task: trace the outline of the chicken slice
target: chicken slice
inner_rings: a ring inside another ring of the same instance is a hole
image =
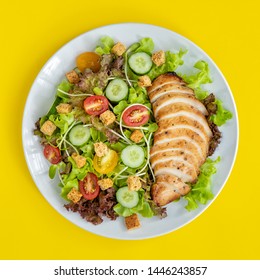
[[[187,136],[180,136],[170,140],[166,139],[162,140],[153,145],[150,152],[150,156],[152,157],[158,153],[171,150],[177,148],[184,149],[191,152],[197,159],[199,163],[200,166],[205,160],[206,155],[204,154],[202,149],[201,149],[200,145]]]
[[[180,118],[179,120],[173,120],[172,119],[172,118],[181,117],[185,117],[186,119],[190,119],[195,121],[197,122],[193,124],[199,123],[203,128],[203,132],[204,130],[208,136],[208,137],[212,137],[212,132],[209,127],[208,123],[204,115],[199,111],[195,109],[195,108],[188,105],[182,104],[175,104],[175,105],[167,107],[157,115],[156,119],[160,128],[160,122],[167,119],[171,119],[172,121],[172,124],[179,124],[179,121],[184,118]]]
[[[153,185],[152,192],[152,196],[154,200],[154,202],[158,205],[165,205],[175,200],[180,198],[181,195],[185,195],[186,194],[190,191],[190,187],[186,184],[181,181],[181,179],[175,176],[171,175],[159,175],[158,177],[157,175],[157,180],[156,184]]]
[[[157,153],[158,154],[151,155],[151,157],[152,169],[156,164],[160,163],[175,159],[176,158],[181,158],[185,161],[187,161],[190,165],[194,166],[195,169],[198,173],[199,169],[199,162],[197,158],[193,153],[188,150],[179,148],[174,148],[168,150]]]
[[[153,103],[160,98],[161,98],[164,96],[171,94],[179,94],[194,95],[194,94],[193,90],[185,86],[178,84],[168,84],[166,85],[165,85],[160,88],[159,88],[151,93],[149,93],[149,97],[152,104]]]
[[[171,73],[166,73],[157,77],[153,82],[151,86],[149,87],[148,88],[148,93],[151,93],[161,87],[168,84],[175,84],[186,85],[186,83],[178,76],[173,72],[169,72]]]
[[[192,95],[180,93],[170,93],[166,95],[165,95],[158,99],[154,102],[153,107],[154,116],[157,117],[157,114],[173,105],[178,104],[185,104],[195,108],[199,111],[204,115],[207,115],[208,113],[204,105]]]

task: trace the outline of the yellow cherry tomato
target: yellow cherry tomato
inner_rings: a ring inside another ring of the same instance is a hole
[[[100,63],[100,56],[94,52],[85,52],[81,54],[76,58],[76,64],[79,70],[82,72],[86,69],[88,68],[90,69],[94,72],[98,72],[99,71],[101,66]]]
[[[93,163],[94,169],[98,172],[102,174],[107,174],[113,171],[117,164],[119,159],[118,156],[118,154],[113,150],[109,149],[108,153],[104,156],[103,157],[99,157],[96,155],[94,156]]]

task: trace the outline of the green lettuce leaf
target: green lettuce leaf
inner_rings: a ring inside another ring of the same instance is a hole
[[[71,91],[69,90],[73,88],[73,84],[69,83],[67,80],[63,80],[59,85],[57,88],[56,95],[58,97],[62,99],[62,103],[63,102],[67,103],[70,98],[69,96],[62,92],[64,92],[69,93],[67,92]]]
[[[212,81],[210,77],[210,72],[209,68],[208,63],[202,60],[196,62],[194,66],[198,70],[195,74],[191,75],[186,75],[179,74],[184,80],[188,85],[190,88],[194,89],[196,98],[198,98],[200,101],[201,100],[205,99],[208,95],[209,93],[206,91],[201,89],[201,85],[209,83],[213,82]]]
[[[65,114],[51,115],[49,116],[49,120],[53,122],[60,130],[60,133],[63,134],[67,131],[69,127],[72,123],[74,120],[74,115],[72,111],[71,113]]]
[[[150,38],[144,38],[139,41],[140,46],[137,48],[136,48],[134,52],[145,52],[151,54],[153,51],[154,47],[154,43],[152,39]]]
[[[111,37],[107,36],[105,36],[101,38],[100,41],[101,44],[95,48],[95,52],[100,55],[107,54],[109,54],[111,50],[111,49],[114,45],[114,41]]]
[[[144,195],[145,191],[142,189],[141,188],[138,192],[139,197],[139,201],[137,205],[135,207],[131,208],[127,208],[123,206],[119,203],[114,206],[114,211],[119,215],[125,217],[129,216],[133,214],[138,213],[145,217],[150,217],[154,216],[154,214],[148,202],[144,199]]]
[[[223,108],[222,101],[218,99],[216,99],[215,102],[216,105],[217,103],[217,110],[216,114],[213,115],[209,118],[218,126],[220,126],[226,123],[226,121],[232,118],[233,116],[231,112]]]
[[[147,75],[149,76],[151,80],[155,79],[158,76],[167,72],[171,72],[175,71],[178,67],[179,66],[183,64],[184,62],[182,58],[184,54],[186,54],[187,51],[182,49],[177,53],[173,53],[169,51],[167,51],[165,52],[165,56],[166,60],[164,64],[160,66],[153,65],[152,69],[151,69]]]
[[[186,195],[184,197],[188,202],[188,203],[185,208],[189,211],[196,209],[198,206],[198,204],[205,204],[214,197],[214,196],[211,190],[211,176],[217,172],[215,165],[220,161],[220,157],[218,157],[215,161],[209,158],[206,161],[201,167],[200,170],[200,174],[197,181],[194,185],[191,186],[192,188],[190,192]]]
[[[201,70],[196,73],[196,74],[188,76],[189,75],[184,75],[182,76],[185,81],[187,82],[189,87],[193,89],[200,88],[200,87],[202,84],[211,83],[212,81],[209,74],[209,68],[208,63],[202,60],[199,61],[194,64],[194,68]]]

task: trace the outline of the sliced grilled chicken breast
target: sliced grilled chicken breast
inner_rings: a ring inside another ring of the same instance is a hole
[[[158,113],[164,110],[170,106],[177,103],[180,104],[185,104],[194,107],[204,115],[207,115],[208,113],[205,107],[200,101],[196,99],[194,95],[189,94],[177,93],[170,93],[168,94],[163,96],[155,101],[153,106],[154,110],[154,116],[157,117]]]
[[[152,105],[155,118],[158,125],[158,129],[154,135],[154,143],[150,153],[150,157],[151,165],[154,171],[156,181],[152,188],[152,195],[153,199],[158,205],[162,206],[167,204],[183,195],[187,194],[190,190],[188,183],[192,183],[196,181],[199,173],[199,167],[204,163],[208,153],[210,141],[212,137],[212,132],[208,124],[206,117],[208,113],[204,105],[195,97],[194,92],[191,88],[187,87],[184,81],[174,73],[168,73],[160,76],[153,81],[152,86],[148,88],[149,97]]]

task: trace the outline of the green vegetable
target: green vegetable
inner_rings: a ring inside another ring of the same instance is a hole
[[[122,161],[125,165],[130,167],[133,168],[137,168],[141,166],[145,160],[145,156],[144,151],[141,146],[135,145],[129,145],[122,151],[121,156]]]
[[[231,112],[223,108],[222,101],[218,100],[215,100],[215,104],[217,104],[217,110],[216,114],[211,116],[210,119],[218,126],[220,126],[226,123],[226,121],[232,118],[233,116]]]
[[[49,120],[53,122],[60,130],[60,134],[64,134],[68,129],[71,124],[72,124],[74,120],[74,115],[72,111],[71,113],[65,114],[51,115],[49,116]]]
[[[131,55],[128,60],[129,66],[136,74],[141,75],[145,74],[149,72],[153,64],[152,61],[151,56],[144,52],[138,52]]]
[[[100,39],[100,41],[101,45],[96,47],[95,52],[100,55],[107,54],[109,54],[111,50],[111,49],[114,45],[114,41],[111,37],[107,36],[105,36]]]
[[[80,124],[75,126],[70,130],[69,135],[69,139],[72,144],[76,146],[81,146],[88,142],[88,141],[90,138],[90,130],[88,127],[84,127],[84,126]]]
[[[110,81],[106,89],[106,96],[110,101],[114,102],[118,102],[126,98],[128,94],[128,86],[122,79],[118,78],[114,79],[115,80]]]
[[[154,216],[154,214],[149,204],[145,199],[144,197],[145,191],[142,189],[141,189],[136,193],[138,193],[139,199],[138,203],[135,207],[129,208],[123,206],[119,203],[114,206],[114,211],[119,215],[125,217],[129,216],[135,213],[138,213],[147,218]]]
[[[120,187],[116,193],[116,197],[118,202],[119,203],[124,207],[128,208],[132,208],[136,206],[137,205],[139,201],[139,197],[137,191],[131,191],[127,188],[129,187],[122,187],[121,189]]]
[[[150,38],[144,38],[140,40],[139,43],[140,44],[139,47],[134,50],[134,52],[145,52],[151,54],[153,51],[154,47],[154,43],[152,39]]]
[[[59,85],[56,92],[56,96],[60,97],[63,100],[61,101],[66,103],[69,99],[70,99],[68,95],[65,93],[68,93],[70,89],[74,88],[73,87],[73,84],[70,84],[67,80],[63,80]]]
[[[210,77],[209,68],[208,63],[204,61],[200,60],[201,61],[196,62],[194,66],[194,68],[198,69],[199,71],[193,75],[181,75],[184,80],[188,85],[190,88],[194,89],[196,98],[197,98],[201,100],[207,97],[208,93],[207,91],[203,91],[201,88],[201,85],[209,83],[213,82],[212,81]]]
[[[220,161],[220,157],[218,157],[215,161],[209,158],[207,158],[206,162],[201,166],[200,170],[200,174],[197,181],[194,185],[191,186],[192,188],[190,192],[186,195],[184,197],[188,202],[188,203],[185,208],[189,211],[193,210],[197,208],[199,203],[201,204],[205,204],[214,197],[214,196],[211,190],[211,176],[217,172],[215,165]]]
[[[129,106],[128,102],[124,100],[120,101],[114,108],[113,111],[116,115],[120,115],[124,110],[125,108]]]
[[[183,64],[183,60],[182,58],[185,53],[188,52],[181,49],[178,53],[173,53],[169,51],[166,51],[165,54],[165,62],[163,65],[159,66],[154,65],[151,70],[147,74],[150,78],[152,80],[159,76],[159,75],[163,74],[167,72],[172,72],[176,70],[179,66]]]

